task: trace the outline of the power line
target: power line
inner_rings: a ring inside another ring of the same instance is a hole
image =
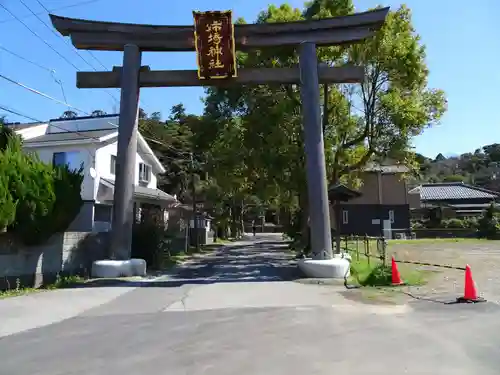
[[[102,0],[86,0],[88,1],[84,1],[69,5],[56,8],[49,10],[49,13],[52,12],[60,10],[67,9],[71,8],[85,5],[97,2]],[[9,19],[0,20],[0,24],[13,21],[14,20],[13,18],[9,18]],[[28,15],[22,18],[28,18],[32,16]],[[36,14],[39,15],[44,14],[41,12]]]
[[[79,108],[69,104],[66,100],[62,101],[40,91],[30,87],[22,83],[8,77],[0,73],[0,78],[1,78],[11,83],[16,85],[29,91],[45,98],[53,101],[59,104],[61,104],[76,111],[80,112],[88,116],[91,116],[91,114]],[[179,150],[172,146],[164,143],[158,140],[151,138],[146,138],[153,142],[157,143],[178,153],[179,154],[190,154],[187,152]],[[114,127],[118,128],[118,125],[114,124],[109,121],[106,122]],[[63,95],[64,97],[64,90]]]
[[[64,60],[78,71],[78,67],[69,60],[63,55],[56,50],[53,46],[42,38],[39,34],[34,31],[24,22],[7,8],[2,4],[0,2],[0,7],[2,8],[19,22],[27,29],[36,37],[39,39],[52,50]]]
[[[96,71],[95,67],[93,66],[85,59],[81,55],[76,49],[74,49],[72,45],[58,33],[54,31],[54,29],[48,25],[45,21],[30,8],[23,0],[19,0],[22,5],[34,16],[53,34],[57,37],[62,39],[65,43],[69,45],[73,52],[75,52],[80,59],[89,66]],[[42,3],[41,3],[37,0],[38,3],[45,9],[46,9],[43,5]]]
[[[31,92],[53,101],[59,104],[65,105],[67,107],[73,109],[86,115],[90,116],[91,114],[85,111],[66,102],[62,101],[40,91],[30,87],[24,84],[14,80],[1,74],[0,73],[0,78],[1,78],[7,81],[25,89]],[[149,138],[151,140],[156,143],[158,143],[166,147],[171,149],[179,154],[186,154],[186,152],[178,150],[172,146],[166,144],[160,141]],[[118,125],[112,123],[112,122],[108,121],[106,122],[116,128],[118,128]],[[178,160],[179,159],[171,158],[174,160]],[[19,115],[23,117],[25,115]]]
[[[42,38],[39,34],[34,31],[24,22],[7,8],[2,4],[0,2],[0,7],[2,8],[12,16],[18,21],[34,35],[39,39],[52,50],[60,57],[73,67],[77,71],[79,71],[78,67],[58,51],[49,43]],[[109,92],[105,91],[109,95],[117,102],[119,101],[112,95]],[[65,97],[64,87],[63,89],[61,81],[57,82],[61,85],[62,92]],[[48,27],[43,20],[39,19],[44,25]],[[32,10],[23,3],[27,8]]]
[[[26,115],[23,114],[18,111],[15,110],[2,105],[0,105],[0,109],[2,110],[16,115],[33,121],[42,123],[44,122],[36,118]]]
[[[65,44],[67,44],[74,53],[85,63],[95,71],[97,71],[97,69],[85,59],[77,49],[66,39],[60,34],[54,31],[54,29],[50,26],[29,7],[23,0],[19,0],[23,6],[29,10],[49,31],[57,37],[63,40]],[[36,0],[41,7],[49,14],[49,11],[41,1]],[[106,90],[105,93],[111,97],[115,102],[118,102],[117,98],[108,92]],[[104,66],[96,57],[92,56],[103,66]]]
[[[62,39],[77,53],[80,58],[84,61],[95,71],[98,70],[93,66],[86,60],[82,57],[78,50],[66,39],[60,34],[55,32],[55,31],[42,20],[38,17],[37,17],[45,26],[49,28],[51,32]],[[91,51],[87,50],[85,51],[104,69],[108,69]],[[36,0],[39,5],[50,15],[50,11],[40,0]],[[26,7],[35,15],[31,9],[21,0],[19,1]],[[105,92],[109,95],[117,102],[119,101],[108,92]],[[139,102],[144,105],[146,104],[139,98]],[[119,93],[120,91],[118,88],[117,90]]]
[[[46,41],[37,33],[29,27],[29,26],[2,4],[0,2],[0,7],[4,9],[8,13],[16,20],[22,24],[26,28],[59,56],[69,64],[77,71],[80,71],[80,69],[68,59],[54,48],[51,44]],[[19,1],[46,27],[54,34],[58,37],[62,38],[66,44],[69,42],[56,32],[49,26],[25,3],[21,0]],[[75,53],[88,65],[95,71],[97,71],[97,69],[81,56],[81,54],[74,48]],[[99,59],[88,51],[91,56],[105,69],[106,68]],[[109,93],[110,92],[104,91],[108,95],[117,103],[119,102],[116,97]],[[50,10],[46,7],[41,2],[37,0],[41,7],[42,6],[45,11],[50,12]],[[145,104],[144,102],[140,100],[140,103]],[[63,94],[64,96],[64,90],[62,87]],[[70,43],[69,45],[73,47]]]
[[[0,45],[0,49],[18,58],[35,66],[36,66],[41,69],[50,72],[48,73],[53,73],[56,71],[42,65],[38,63],[28,59]]]
[[[0,49],[18,58],[35,66],[36,66],[41,69],[49,72],[54,81],[60,86],[63,97],[65,101],[66,103],[67,101],[63,84],[61,80],[57,78],[55,69],[52,69],[44,66],[26,58],[0,45]]]
[[[89,115],[89,113],[82,110],[67,103],[52,97],[49,95],[37,90],[23,84],[3,75],[4,74],[0,74],[0,78],[1,78],[16,85],[36,94],[66,106],[79,112]]]
[[[3,105],[0,105],[0,110],[6,111],[6,112],[14,114],[21,117],[26,118],[39,123],[47,123],[47,122],[28,115],[24,114],[19,111],[13,109]],[[49,125],[57,129],[67,132],[73,133],[86,139],[91,139],[97,142],[101,142],[102,141],[98,138],[90,136],[82,132],[76,131],[70,131],[67,129],[57,125],[49,121]],[[188,161],[187,159],[175,158],[170,157],[166,156],[161,156],[169,159],[181,161]],[[140,155],[147,155],[157,157],[154,153],[147,153],[136,151]],[[109,124],[116,125],[109,122]]]

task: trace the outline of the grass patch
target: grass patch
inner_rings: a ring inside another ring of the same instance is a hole
[[[4,290],[6,291],[0,291],[0,299],[25,295],[43,291],[59,289],[73,287],[78,284],[82,283],[86,280],[78,276],[62,276],[58,275],[56,280],[54,283],[45,285],[38,288],[29,287],[25,287],[21,286],[19,278],[17,279],[15,288]]]
[[[354,258],[351,263],[351,274],[350,281],[361,286],[392,286],[392,273],[391,266],[382,264],[382,262],[376,258],[369,258],[360,254],[359,259]],[[428,272],[409,265],[398,265],[401,276],[406,285],[421,285],[426,284]]]
[[[353,259],[351,266],[351,276],[349,282],[352,285],[359,285],[364,287],[350,292],[346,297],[366,303],[373,304],[387,304],[394,305],[406,303],[408,296],[400,292],[406,290],[396,287],[392,287],[392,271],[390,265],[383,265],[381,261],[375,258],[368,258],[361,254],[359,260]],[[427,283],[430,277],[441,271],[425,269],[419,266],[404,264],[398,264],[398,269],[405,286],[421,286]]]

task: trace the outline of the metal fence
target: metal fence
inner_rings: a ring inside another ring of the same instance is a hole
[[[372,259],[377,259],[387,266],[387,252],[388,244],[387,240],[383,237],[357,236],[343,236],[341,242],[341,251],[349,253],[353,259],[360,260],[360,255],[365,256],[369,265]],[[441,268],[445,268],[459,270],[465,270],[465,267],[444,264],[440,264],[425,262],[396,259],[394,260],[398,263],[412,264],[422,266],[429,266]]]
[[[349,253],[354,259],[359,260],[361,254],[367,258],[368,263],[370,263],[370,259],[375,258],[380,260],[384,265],[386,264],[387,242],[384,237],[358,236],[350,235],[352,236],[342,236],[341,241],[341,251],[344,252]]]

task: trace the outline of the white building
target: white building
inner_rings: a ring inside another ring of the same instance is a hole
[[[106,231],[110,228],[115,175],[118,131],[118,115],[107,115],[98,117],[82,117],[71,119],[58,119],[43,123],[19,124],[11,125],[14,129],[23,139],[23,147],[28,152],[36,152],[43,162],[57,164],[67,164],[71,167],[77,169],[83,165],[84,179],[82,184],[81,195],[84,203],[80,213],[69,229],[77,231]],[[176,198],[162,191],[157,188],[157,175],[165,172],[164,167],[155,155],[142,135],[138,134],[137,146],[134,201],[136,209],[145,204],[167,207],[177,203]]]

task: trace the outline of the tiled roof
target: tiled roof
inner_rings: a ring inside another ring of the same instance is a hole
[[[47,133],[37,137],[27,139],[22,142],[28,144],[33,143],[54,142],[75,140],[90,139],[98,139],[102,137],[117,131],[115,127],[114,129],[107,129],[86,131],[70,132]]]
[[[153,189],[145,187],[138,185],[134,185],[134,196],[138,198],[143,198],[159,200],[166,201],[176,202],[177,200],[175,197],[159,189]],[[110,179],[100,178],[108,185],[114,188],[115,182]]]
[[[410,194],[420,193],[420,199],[423,201],[432,201],[456,199],[470,199],[479,198],[494,199],[498,198],[499,194],[495,192],[466,184],[460,183],[447,183],[425,184],[419,186],[409,191]]]

